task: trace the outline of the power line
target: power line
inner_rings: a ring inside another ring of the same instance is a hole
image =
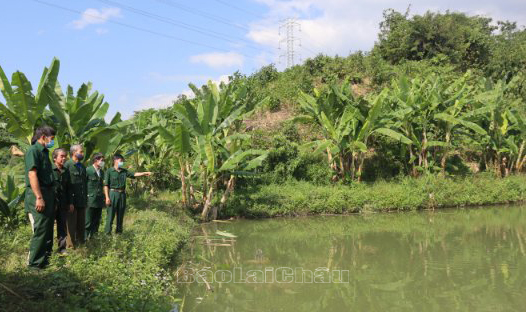
[[[162,16],[146,11],[122,4],[114,1],[108,0],[96,0],[98,1],[107,4],[119,7],[123,9],[148,18],[182,28],[202,34],[211,37],[229,42],[236,44],[240,41],[245,43],[248,47],[257,50],[261,49],[253,45],[248,41],[244,39],[234,37],[197,26],[189,24],[167,17]],[[235,41],[229,38],[232,38],[239,41]]]
[[[210,45],[189,40],[162,33],[144,28],[135,26],[128,24],[112,20],[107,20],[107,22],[119,25],[124,27],[143,32],[183,42],[190,44],[208,48],[224,52],[230,52],[230,51]],[[51,7],[72,13],[78,14],[82,14],[86,16],[100,19],[100,17],[95,15],[90,14],[73,9],[65,7],[51,3],[40,0],[30,0],[35,2]],[[256,58],[240,53],[239,54],[244,56],[248,58],[254,59]]]
[[[307,41],[312,44],[311,47],[315,46],[315,50],[316,49],[320,50],[317,53],[308,48],[304,46],[302,46],[304,49],[314,54],[315,56],[322,52],[324,48],[322,47],[314,41],[312,37],[307,33],[309,32],[301,32],[306,35],[307,35],[308,38],[306,38],[311,40]]]
[[[312,50],[308,48],[304,45],[301,46],[301,47],[308,52],[309,52],[314,56],[315,56],[321,52],[316,53],[318,52],[315,52]]]
[[[244,30],[248,31],[251,30],[247,27],[234,23],[231,21],[227,19],[225,19],[219,16],[207,13],[207,12],[192,8],[192,7],[187,6],[168,0],[155,0],[155,1],[163,3],[169,6],[170,6],[183,10],[192,14],[206,18],[221,23]]]
[[[224,5],[232,8],[237,10],[251,15],[258,18],[262,18],[264,17],[260,15],[252,12],[240,7],[238,7],[227,2],[222,0],[215,0],[215,1]]]

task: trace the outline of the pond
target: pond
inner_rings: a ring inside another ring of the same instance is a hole
[[[184,267],[180,270],[177,278],[184,295],[183,311],[448,311],[452,310],[475,311],[524,311],[526,304],[526,206],[501,206],[472,209],[451,209],[410,213],[389,213],[335,216],[325,216],[255,220],[240,220],[199,225],[185,257]]]

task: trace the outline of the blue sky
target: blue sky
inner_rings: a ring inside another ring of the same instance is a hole
[[[319,53],[345,55],[352,51],[370,49],[377,37],[378,27],[384,9],[389,8],[405,11],[409,2],[389,0],[243,0],[238,1],[220,0],[69,0],[4,0],[0,7],[0,26],[3,31],[0,47],[0,65],[8,75],[17,70],[25,72],[35,88],[44,66],[48,65],[55,55],[61,60],[60,82],[64,86],[69,83],[76,89],[84,82],[91,81],[95,90],[104,93],[110,105],[109,118],[119,110],[125,118],[130,117],[134,111],[151,107],[165,107],[180,94],[189,94],[187,83],[204,84],[207,80],[220,81],[237,70],[248,75],[266,64],[279,62],[278,42],[281,38],[278,31],[281,19],[296,17],[301,27],[301,32],[296,28],[296,36],[301,39],[301,47],[298,41],[296,62]],[[428,10],[449,10],[489,16],[495,19],[516,21],[521,25],[526,25],[526,0],[479,1],[421,0],[411,2],[411,13],[422,13]],[[278,68],[283,68],[285,64],[278,64]]]

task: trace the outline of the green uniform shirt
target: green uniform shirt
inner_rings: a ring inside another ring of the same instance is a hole
[[[31,169],[36,169],[37,175],[39,182],[40,187],[50,187],[54,185],[54,180],[52,166],[49,156],[49,150],[39,143],[35,143],[28,149],[25,155],[25,174],[26,186],[30,188],[31,187],[28,174]]]
[[[59,208],[68,208],[70,201],[70,194],[68,191],[68,189],[70,174],[67,168],[63,167],[61,172],[55,164],[53,164],[54,185],[55,195],[55,205]]]
[[[111,189],[125,189],[126,185],[126,178],[134,178],[135,173],[131,171],[129,171],[125,169],[120,169],[120,171],[118,171],[113,167],[112,167],[107,170],[104,180],[104,185],[109,187]]]
[[[86,168],[87,180],[88,207],[100,208],[104,207],[105,200],[103,189],[104,172],[101,168],[98,175],[95,168],[93,165]]]
[[[65,163],[64,167],[68,169],[70,176],[68,188],[68,192],[72,203],[75,207],[87,207],[87,181],[86,170],[85,166],[80,163],[76,163],[70,159]]]

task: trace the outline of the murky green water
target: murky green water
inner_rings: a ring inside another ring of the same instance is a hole
[[[203,225],[196,233],[195,241],[187,255],[186,275],[180,273],[180,282],[185,275],[189,283],[182,284],[185,294],[183,311],[449,311],[524,311],[526,307],[526,207],[477,208],[417,213],[391,213],[364,215],[248,220]],[[227,238],[228,233],[235,234],[236,238]]]

